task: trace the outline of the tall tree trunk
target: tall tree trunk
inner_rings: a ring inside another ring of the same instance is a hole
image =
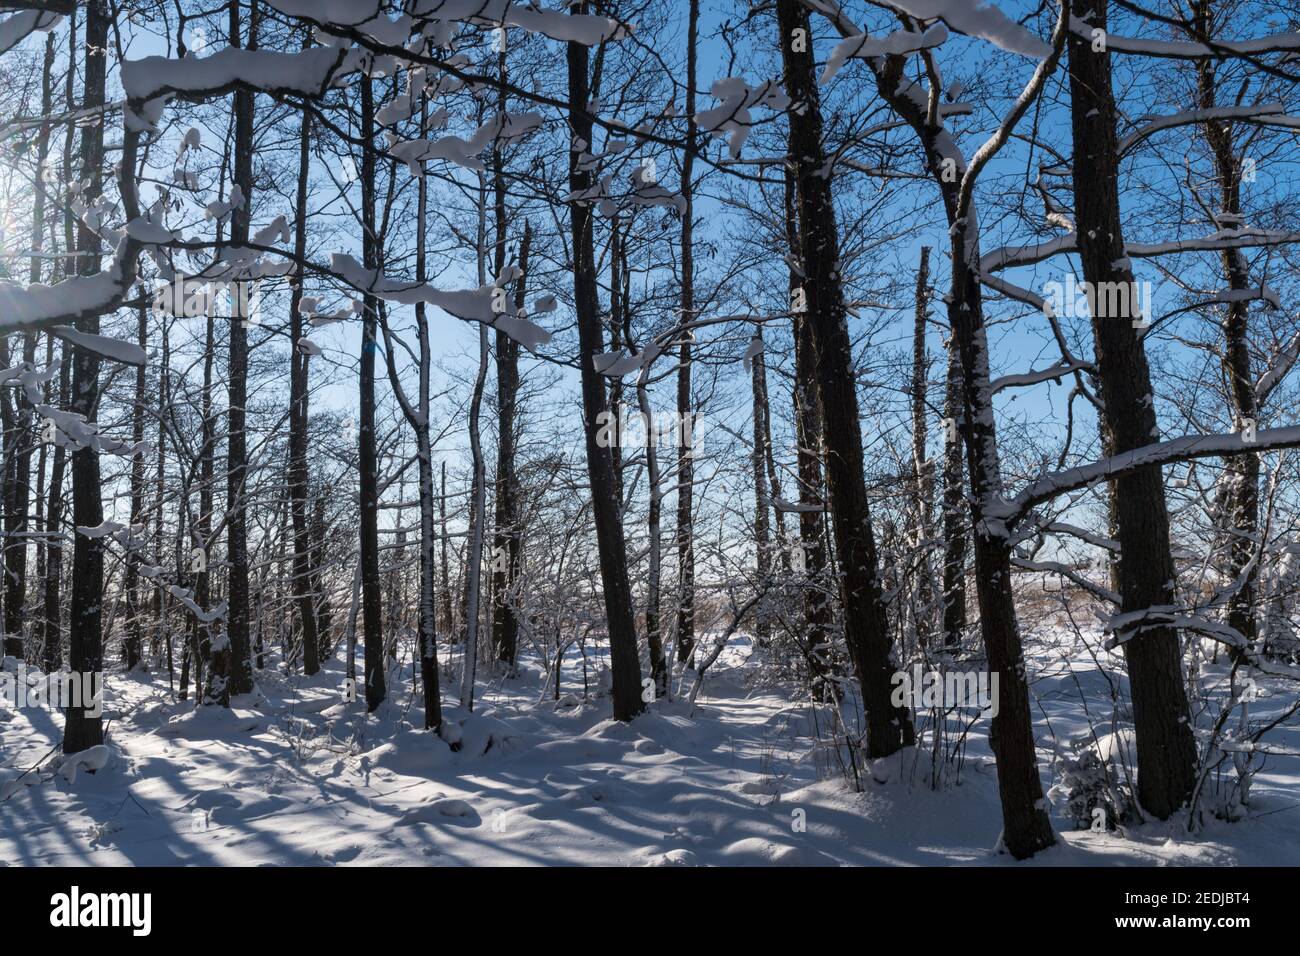
[[[954,228],[953,273],[949,313],[959,351],[962,373],[962,410],[960,426],[965,443],[972,493],[971,522],[974,529],[975,569],[980,618],[990,671],[1000,675],[998,711],[991,721],[990,744],[995,753],[1004,826],[1003,841],[1012,855],[1021,860],[1056,842],[1046,810],[1036,760],[1024,655],[1015,608],[1009,540],[995,522],[985,521],[984,503],[1000,498],[1002,488],[979,279],[968,263],[979,262],[978,238]]]
[[[699,0],[689,0],[687,47],[687,68],[685,98],[686,148],[682,162],[680,191],[683,198],[681,233],[681,287],[680,320],[684,325],[695,321],[694,280],[694,152],[698,139],[698,128],[695,121],[698,53]],[[695,644],[695,580],[693,502],[694,469],[691,449],[681,448],[678,455],[677,470],[677,506],[676,529],[678,561],[679,593],[676,628],[678,661],[684,663],[690,660]],[[681,335],[677,384],[677,408],[679,427],[683,427],[693,414],[691,391],[693,330]]]
[[[942,611],[943,647],[953,651],[959,648],[967,625],[966,604],[966,575],[967,541],[965,512],[963,442],[955,426],[963,419],[963,374],[960,351],[956,338],[951,336],[947,348],[947,368],[944,411],[945,425],[942,480],[943,484],[942,519],[944,544],[942,586]]]
[[[322,664],[332,657],[334,650],[330,596],[325,586],[324,571],[327,555],[327,541],[326,500],[324,494],[317,494],[314,499],[312,519],[309,523],[309,542],[311,558],[311,590],[316,618],[316,626],[319,644],[319,658]]]
[[[755,510],[754,517],[754,531],[758,587],[760,591],[768,585],[772,571],[772,548],[770,528],[770,514],[771,502],[767,481],[765,440],[766,436],[765,418],[768,414],[762,348],[762,331],[760,325],[755,331],[753,340],[759,349],[751,360],[752,426],[751,466],[754,473]],[[755,638],[764,645],[770,636],[764,600],[759,599],[755,607]]]
[[[382,603],[378,535],[378,465],[375,429],[375,363],[377,348],[377,299],[368,295],[364,299],[359,395],[360,561],[363,629],[365,698],[368,712],[375,710],[386,698],[382,632]],[[361,180],[362,195],[363,259],[367,270],[377,266],[379,240],[375,230],[375,152],[372,142],[375,130],[372,80],[367,76],[361,83],[361,134],[363,141]]]
[[[489,338],[486,325],[479,325],[479,361],[472,391],[469,415],[469,431],[472,473],[469,532],[466,548],[464,603],[465,613],[464,653],[461,677],[461,705],[472,711],[480,636],[483,551],[486,529],[486,469],[481,440],[481,412],[489,361]],[[477,261],[479,285],[486,285],[486,241],[487,192],[485,179],[480,173],[478,199]]]
[[[646,458],[647,484],[647,537],[648,559],[645,609],[644,614],[648,654],[655,698],[666,696],[669,690],[669,669],[662,638],[662,547],[663,478],[658,449],[658,433],[652,426],[654,419],[647,381],[651,367],[648,363],[639,373],[635,387],[639,411],[647,425]],[[630,295],[631,288],[626,245],[615,226],[611,245],[612,275],[612,313],[621,319],[629,348],[634,348],[631,320]],[[675,433],[678,441],[685,441],[687,437],[679,427]]]
[[[62,666],[62,611],[60,595],[63,572],[64,536],[62,527],[64,515],[64,477],[66,454],[63,444],[57,444],[52,453],[51,472],[46,509],[47,541],[48,548],[46,573],[43,584],[43,615],[42,660],[44,669],[48,674]],[[62,264],[62,275],[66,278],[78,272],[74,214],[69,203],[65,203],[63,218],[63,243],[65,254]],[[70,401],[70,348],[61,344],[58,406],[65,409]],[[62,183],[73,182],[73,154],[75,125],[70,123],[66,125],[62,154]],[[76,62],[78,10],[74,4],[69,19],[67,63]],[[65,73],[64,106],[66,113],[75,110],[75,70],[69,69]]]
[[[928,385],[929,363],[926,347],[926,330],[929,302],[929,263],[930,247],[923,245],[917,274],[913,339],[913,361],[911,391],[913,474],[916,513],[914,540],[918,556],[914,572],[919,583],[915,589],[915,624],[918,642],[923,646],[929,645],[934,629],[934,592],[930,553],[933,536],[933,499],[934,481],[933,466],[927,455],[928,429]]]
[[[26,604],[29,513],[31,505],[31,458],[36,435],[33,427],[34,409],[23,387],[15,390],[16,418],[13,439],[14,455],[11,463],[7,462],[10,487],[9,508],[5,527],[8,537],[5,553],[4,654],[22,658],[24,653],[24,624]],[[41,282],[46,199],[45,165],[48,157],[50,126],[42,123],[36,137],[36,174],[33,187],[31,257],[29,280],[32,284]],[[49,116],[52,111],[55,42],[52,31],[46,41],[42,74],[41,116]],[[23,334],[22,360],[29,369],[34,366],[37,335],[33,330]],[[7,365],[9,361],[0,359],[0,364]]]
[[[152,538],[155,550],[155,564],[163,566],[166,458],[166,446],[167,432],[162,410],[170,407],[170,344],[168,324],[165,316],[160,320],[161,354],[159,365],[159,409],[155,458],[154,493],[154,524]],[[173,688],[172,645],[171,634],[166,626],[165,615],[166,610],[165,589],[156,585],[153,589],[153,616],[154,636],[152,642],[155,657],[164,652],[167,660],[169,688]]]
[[[1259,521],[1260,460],[1257,454],[1242,454],[1226,458],[1221,483],[1221,518],[1227,539],[1228,559],[1225,575],[1230,582],[1241,581],[1228,598],[1228,624],[1252,643],[1259,636],[1255,614],[1258,568],[1254,559]],[[1234,429],[1241,430],[1258,422],[1259,414],[1247,334],[1249,301],[1243,298],[1228,303],[1224,324],[1225,347],[1222,364],[1234,416]],[[1221,227],[1230,229],[1241,213],[1240,170],[1233,140],[1232,124],[1211,118],[1202,127],[1213,158],[1224,222]],[[1228,288],[1239,294],[1250,288],[1249,267],[1241,249],[1224,249],[1220,256]],[[1200,109],[1209,110],[1216,106],[1217,61],[1209,57],[1196,60]],[[1215,35],[1211,0],[1199,0],[1192,6],[1198,37],[1211,37]],[[1234,658],[1243,656],[1234,647]]]
[[[1097,293],[1110,289],[1134,290],[1134,277],[1126,259],[1118,189],[1119,161],[1109,53],[1093,51],[1091,40],[1071,34],[1069,42],[1072,126],[1076,160],[1073,164],[1075,206],[1079,251],[1085,279]],[[1128,636],[1123,645],[1128,666],[1137,743],[1138,795],[1141,805],[1158,818],[1167,819],[1190,795],[1195,779],[1196,750],[1184,684],[1179,634],[1170,626],[1147,626]],[[1106,314],[1111,296],[1095,294],[1092,320],[1102,412],[1102,434],[1105,453],[1112,456],[1150,443],[1158,433],[1150,373],[1131,294],[1122,296],[1118,315]],[[1124,613],[1175,603],[1175,574],[1161,468],[1157,466],[1135,471],[1111,483],[1111,505],[1114,533],[1121,547],[1115,573]],[[1077,14],[1104,31],[1107,24],[1107,0],[1078,0]]]
[[[143,540],[143,520],[145,481],[145,464],[143,452],[138,450],[132,457],[129,483],[130,495],[130,533],[133,543],[126,556],[124,587],[128,611],[124,647],[124,661],[127,671],[140,665],[143,640],[143,603],[140,592],[139,567],[141,559],[138,550]],[[137,449],[141,449],[144,439],[144,408],[146,397],[146,368],[142,363],[136,370],[134,405],[132,411],[132,439]],[[143,352],[147,344],[148,330],[147,326],[148,312],[143,303],[138,310],[137,323],[137,344]]]
[[[312,589],[310,542],[307,517],[308,471],[307,459],[309,408],[309,355],[302,349],[303,319],[300,310],[304,290],[305,270],[300,267],[291,291],[290,306],[290,331],[291,345],[288,483],[293,531],[293,594],[302,636],[304,675],[311,676],[319,671],[319,641]],[[310,116],[305,107],[300,114],[299,163],[295,212],[295,255],[300,263],[306,255],[309,176],[310,172]]]
[[[65,469],[67,456],[63,445],[57,443],[52,454],[51,471],[46,508],[47,550],[46,572],[43,583],[43,611],[42,664],[48,674],[60,668],[63,661],[62,648],[61,585],[63,576],[65,535],[63,530]],[[70,347],[61,346],[61,361],[58,399],[59,407],[67,407],[70,400]]]
[[[72,587],[69,626],[71,671],[96,694],[101,693],[102,655],[101,611],[103,604],[104,539],[74,532]],[[86,9],[83,109],[96,109],[105,103],[109,16],[103,0],[91,0]],[[93,447],[79,447],[71,454],[73,526],[93,528],[104,523],[98,451]],[[98,404],[100,360],[93,352],[74,346],[70,411],[93,422]],[[87,198],[98,198],[104,187],[104,124],[92,123],[82,127],[80,149],[80,178]],[[83,700],[67,709],[63,740],[63,752],[73,754],[103,743],[102,718]],[[86,277],[100,272],[101,249],[99,236],[83,222],[78,229],[79,272]],[[80,332],[99,334],[99,316],[93,315],[76,322]]]
[[[824,701],[838,696],[836,685],[828,679],[832,671],[830,625],[832,618],[831,592],[832,582],[828,580],[825,511],[825,491],[822,473],[822,427],[816,376],[817,366],[810,326],[805,312],[792,312],[792,330],[795,354],[795,377],[792,391],[796,440],[800,510],[799,517],[800,534],[799,559],[793,564],[804,573],[804,612],[807,635],[805,645],[814,700]],[[788,301],[792,301],[803,283],[795,182],[788,167],[785,172],[785,205],[786,237],[791,265],[788,278]]]
[[[493,640],[497,660],[504,664],[509,674],[514,674],[518,641],[518,622],[509,599],[520,569],[521,531],[519,523],[517,478],[515,468],[515,435],[519,380],[519,345],[499,330],[496,339],[497,361],[498,438],[495,503],[495,535],[493,557]],[[528,260],[531,242],[531,224],[526,222],[519,253],[520,274],[515,287],[514,305],[517,314],[525,310]],[[498,210],[504,223],[504,184],[499,191]],[[499,252],[500,268],[504,267],[504,248]]]
[[[495,659],[504,665],[507,673],[513,677],[518,643],[518,624],[510,600],[510,592],[516,580],[520,557],[520,537],[515,466],[515,434],[519,379],[519,344],[498,328],[496,335],[497,416],[498,434],[494,503],[494,535],[492,559],[492,628]],[[492,151],[495,235],[494,268],[499,277],[507,265],[507,212],[503,154],[498,142]],[[531,239],[531,225],[526,222],[519,252],[520,275],[514,289],[515,314],[522,312],[525,306],[527,261]],[[501,79],[506,80],[506,47],[502,44],[498,62]],[[498,109],[506,113],[507,99],[504,86],[499,93]]]
[[[420,349],[419,397],[420,421],[416,429],[420,510],[420,590],[419,594],[418,651],[424,700],[424,728],[437,731],[441,724],[441,706],[437,651],[437,611],[435,506],[430,431],[430,375],[432,360],[425,302],[416,303],[416,318]],[[428,194],[427,177],[421,176],[418,183],[416,280],[421,283],[427,279],[427,263],[425,245]],[[422,131],[427,123],[427,102],[422,94],[420,111]],[[445,504],[443,518],[445,535]],[[445,536],[443,540],[445,562]]]
[[[866,750],[870,759],[883,758],[914,742],[910,710],[892,705],[892,676],[897,669],[892,657],[892,642],[878,572],[878,558],[865,484],[864,461],[853,360],[841,285],[839,248],[830,178],[824,175],[825,162],[820,104],[810,43],[797,41],[811,36],[807,9],[797,0],[777,0],[777,12],[786,88],[794,107],[789,114],[789,154],[794,172],[799,224],[800,260],[805,273],[802,290],[817,366],[817,380],[827,451],[826,471],[844,607],[845,634],[861,688],[867,724]]]
[[[605,382],[595,369],[594,357],[605,349],[596,277],[592,209],[582,203],[570,203],[575,295],[587,459],[610,647],[614,719],[628,721],[643,710],[639,661],[625,546],[616,491],[612,451],[598,440],[599,431],[609,414]],[[578,42],[567,43],[570,125],[573,135],[590,148],[593,124],[589,112],[589,49]],[[579,150],[570,151],[569,188],[579,192],[591,186],[592,173],[581,166]],[[584,1],[570,6],[572,14],[586,13],[589,5]]]
[[[998,522],[984,520],[985,503],[1000,500],[1003,494],[987,339],[977,265],[979,261],[978,211],[973,202],[962,212],[961,184],[948,174],[951,145],[941,123],[933,126],[925,108],[909,95],[904,57],[893,56],[871,65],[880,94],[918,135],[925,152],[927,166],[941,193],[949,226],[952,265],[948,298],[948,316],[959,365],[961,396],[959,414],[954,416],[966,453],[971,491],[970,518],[974,533],[975,573],[981,625],[990,672],[999,674],[998,709],[990,724],[990,745],[995,752],[1006,849],[1019,860],[1055,844],[1055,838],[1044,804],[1041,781],[1038,774],[1024,655],[1019,633],[1011,571],[1010,535]]]
[[[214,483],[216,430],[212,398],[215,356],[215,319],[210,313],[206,319],[204,358],[204,381],[201,399],[201,442],[199,462],[199,510],[192,533],[193,545],[189,564],[195,603],[201,611],[208,612],[210,603],[211,581],[210,559],[215,488]],[[197,695],[201,694],[205,704],[212,701],[211,695],[203,690],[212,655],[212,627],[196,615],[191,622],[189,656]],[[186,699],[188,670],[183,665],[179,698]]]
[[[448,633],[452,631],[454,623],[448,547],[449,543],[447,512],[447,487],[446,464],[445,460],[441,462],[440,473],[439,510],[440,515],[441,569],[441,612],[443,616],[443,630]]]
[[[246,421],[248,357],[247,332],[250,316],[245,313],[246,297],[238,294],[232,298],[229,343],[226,500],[227,556],[227,608],[225,633],[213,640],[209,698],[228,707],[230,695],[252,693],[253,687],[250,645],[249,577],[247,538],[247,481],[248,475]],[[254,98],[252,91],[241,88],[234,93],[234,141],[232,187],[241,189],[244,202],[231,212],[230,242],[237,247],[248,243],[251,223]],[[241,47],[241,0],[231,0],[229,7],[229,41],[232,47]],[[257,49],[257,0],[250,0],[247,48]]]

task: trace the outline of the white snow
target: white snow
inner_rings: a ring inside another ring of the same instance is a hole
[[[911,751],[872,765],[857,793],[832,769],[807,704],[792,701],[789,687],[754,682],[761,653],[737,634],[710,670],[696,706],[660,701],[629,725],[610,721],[608,698],[582,700],[581,660],[575,651],[565,663],[564,701],[538,700],[546,679],[534,662],[524,661],[520,679],[486,683],[475,715],[447,706],[446,740],[413,727],[422,704],[410,696],[411,670],[391,675],[398,694],[374,714],[343,700],[341,661],[311,679],[261,672],[258,695],[234,699],[232,709],[170,702],[165,675],[109,675],[104,706],[111,725],[106,746],[63,760],[52,759],[18,779],[57,743],[59,714],[25,710],[7,715],[0,746],[0,859],[19,865],[303,865],[763,865],[1016,865],[993,851],[1002,824],[985,720],[971,728],[961,785],[930,789],[926,754]],[[1022,865],[1291,864],[1300,842],[1300,811],[1293,807],[1300,757],[1272,754],[1254,782],[1250,817],[1231,824],[1210,820],[1204,832],[1189,836],[1183,822],[1148,823],[1109,833],[1074,829],[1058,807],[1049,807],[1061,844]],[[1030,683],[1044,784],[1050,784],[1049,761],[1069,742],[1089,735],[1089,716],[1110,713],[1108,679],[1059,632],[1031,632]],[[1280,727],[1274,747],[1295,750],[1300,730]],[[1119,760],[1132,750],[1106,735],[1105,754]],[[1286,699],[1280,694],[1251,705],[1263,717]],[[1203,673],[1207,687],[1221,687],[1228,667]],[[1101,651],[1112,669],[1119,658]]]

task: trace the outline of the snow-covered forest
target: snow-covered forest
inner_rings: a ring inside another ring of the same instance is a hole
[[[12,865],[1207,865],[1300,864],[1300,8],[1279,0],[0,0],[0,544],[0,862]]]

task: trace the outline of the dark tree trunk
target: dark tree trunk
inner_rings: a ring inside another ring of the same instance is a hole
[[[1075,208],[1080,257],[1085,279],[1093,290],[1133,289],[1133,274],[1127,264],[1119,201],[1116,120],[1108,52],[1094,52],[1089,39],[1070,35],[1069,46]],[[1184,684],[1178,632],[1169,626],[1144,627],[1123,643],[1128,666],[1137,742],[1138,796],[1142,806],[1159,819],[1167,819],[1190,795],[1195,779],[1196,750]],[[1109,296],[1097,294],[1092,312],[1105,453],[1112,456],[1150,443],[1158,433],[1150,373],[1131,295],[1124,296],[1117,314],[1108,314]],[[1115,574],[1124,613],[1175,603],[1174,571],[1161,468],[1153,467],[1130,473],[1111,484],[1112,522],[1121,548]],[[1098,28],[1106,28],[1107,0],[1081,0],[1077,13]]]
[[[605,381],[596,371],[593,358],[605,348],[596,278],[592,208],[580,203],[570,203],[570,219],[574,265],[574,289],[578,331],[587,460],[610,645],[614,719],[627,722],[643,710],[638,652],[619,503],[616,498],[612,449],[597,441],[601,426],[609,414]],[[593,124],[589,114],[588,47],[572,42],[567,44],[570,125],[574,136],[591,145]],[[590,188],[592,174],[580,167],[578,151],[570,152],[570,189],[580,191]],[[588,4],[584,1],[570,6],[571,13],[586,13]]]
[[[320,665],[319,639],[313,596],[309,532],[307,514],[308,479],[309,357],[300,346],[303,336],[303,319],[300,310],[306,273],[301,267],[292,287],[290,302],[290,331],[291,345],[288,485],[293,533],[293,594],[302,636],[304,674],[310,676],[318,672]],[[309,177],[310,171],[310,116],[305,108],[300,115],[299,166],[296,197],[295,254],[301,262],[306,252]]]
[[[680,322],[689,323],[695,321],[693,239],[694,229],[694,151],[699,137],[695,120],[697,83],[699,0],[690,0],[688,16],[686,98],[686,150],[683,157],[680,191],[684,200],[681,231],[681,285]],[[677,466],[677,503],[676,530],[678,561],[679,595],[676,627],[678,662],[689,661],[695,645],[695,579],[693,505],[694,461],[689,449],[683,448],[679,450]],[[691,397],[692,353],[693,331],[687,331],[680,338],[677,384],[677,410],[679,424],[684,424],[693,413]]]
[[[915,590],[915,624],[918,643],[928,646],[934,630],[934,592],[930,554],[933,537],[933,497],[934,481],[933,466],[927,455],[928,431],[928,386],[929,362],[926,346],[926,329],[929,307],[929,263],[930,247],[923,246],[917,275],[913,337],[913,361],[911,395],[913,471],[916,517],[915,539],[918,553],[914,572],[918,582]]]
[[[139,566],[141,559],[136,546],[127,553],[124,586],[128,612],[124,645],[124,661],[127,671],[140,665],[143,640],[143,601],[140,593]],[[142,538],[145,483],[145,464],[143,451],[138,451],[131,459],[130,484],[130,521],[132,538],[136,537],[136,529],[140,528]],[[134,406],[132,410],[132,440],[138,450],[144,442],[144,409],[146,398],[146,368],[142,363],[136,370]],[[137,319],[137,343],[143,352],[147,344],[147,309],[141,304]]]
[[[331,604],[324,582],[324,569],[327,556],[326,522],[326,502],[324,494],[318,494],[314,499],[312,520],[309,524],[309,540],[311,559],[311,586],[319,646],[319,659],[322,664],[331,658],[334,652],[332,629]]]
[[[199,462],[199,511],[193,531],[194,546],[189,564],[195,603],[202,612],[209,610],[211,585],[210,555],[213,523],[216,426],[212,406],[212,394],[215,354],[215,320],[210,314],[206,320],[204,359],[204,382],[201,400],[201,442]],[[190,629],[189,668],[182,668],[180,699],[185,700],[191,670],[197,695],[202,693],[205,704],[213,698],[203,690],[212,654],[212,634],[210,625],[195,616]]]
[[[648,561],[644,617],[650,668],[656,699],[669,693],[669,669],[662,637],[662,520],[664,492],[662,471],[656,439],[646,441],[645,454],[647,477],[647,534]],[[631,323],[631,285],[626,244],[615,227],[611,244],[612,274],[612,301],[617,307],[611,310],[621,317],[629,347],[634,347]],[[640,412],[647,422],[653,421],[652,410],[646,378],[647,369],[638,374],[635,390]],[[679,429],[677,436],[680,441],[685,438]]]
[[[250,648],[249,586],[246,501],[247,465],[246,410],[247,398],[247,332],[250,316],[244,313],[244,296],[236,295],[232,301],[229,340],[226,501],[227,555],[227,611],[224,633],[213,639],[208,698],[227,707],[231,694],[248,694],[253,688]],[[254,97],[252,92],[241,88],[234,93],[234,133],[232,186],[240,187],[244,202],[231,213],[230,242],[237,247],[248,242],[251,222]],[[229,7],[229,41],[232,47],[241,47],[241,0],[231,0]],[[257,4],[250,1],[248,48],[256,49]]]
[[[375,429],[375,363],[377,348],[377,299],[367,295],[364,300],[359,399],[360,545],[365,697],[368,711],[374,711],[386,698],[382,634],[382,603],[378,535],[378,465]],[[361,172],[363,232],[362,241],[364,265],[368,269],[376,268],[378,258],[378,238],[375,231],[375,150],[370,146],[375,130],[372,80],[368,77],[361,81],[361,135],[364,141]]]
[[[31,485],[31,460],[36,434],[33,427],[34,409],[23,387],[14,391],[15,415],[12,463],[6,462],[10,494],[5,526],[9,541],[5,549],[4,654],[22,658],[24,653],[24,621],[26,614],[27,565],[29,514],[32,502]],[[42,280],[42,252],[45,229],[46,186],[43,176],[48,155],[50,127],[44,123],[38,130],[36,142],[37,175],[33,184],[33,221],[29,281],[34,285]],[[46,41],[42,74],[41,116],[50,116],[52,109],[55,43],[52,31]],[[29,367],[34,367],[37,333],[29,331],[23,335],[22,360]],[[9,365],[6,357],[0,357],[0,365]]]
[[[47,549],[46,571],[43,583],[43,616],[42,661],[46,673],[59,669],[63,663],[62,644],[61,591],[64,561],[64,488],[67,457],[63,445],[56,445],[53,451],[46,509]],[[70,348],[63,345],[59,384],[59,407],[67,407],[70,400]]]
[[[167,426],[161,412],[158,418],[155,475],[155,503],[153,540],[156,551],[156,563],[161,566],[163,562]],[[174,689],[174,675],[171,633],[166,621],[167,605],[163,586],[155,586],[153,602],[155,654],[165,653],[167,664],[169,688]],[[159,370],[159,389],[160,409],[170,408],[171,396],[171,386],[169,373],[170,355],[170,342],[168,324],[165,316],[160,323],[161,341],[161,360]]]
[[[963,484],[964,470],[962,440],[954,428],[963,418],[963,377],[960,350],[954,337],[948,344],[944,414],[945,418],[942,519],[944,548],[943,567],[943,642],[945,649],[954,650],[960,647],[966,624],[966,576],[967,538]]]
[[[508,674],[514,673],[518,639],[518,626],[510,596],[517,577],[520,560],[520,536],[515,465],[516,410],[519,386],[519,344],[499,329],[496,334],[496,358],[498,435],[494,503],[494,534],[491,577],[493,645],[496,659],[503,664]],[[495,239],[495,269],[499,276],[507,264],[507,214],[503,156],[499,144],[493,151]],[[518,264],[521,272],[514,289],[514,306],[516,313],[523,312],[526,302],[526,275],[532,227],[526,222],[520,247]],[[499,56],[500,71],[504,79],[507,56],[504,47]],[[499,102],[500,109],[505,112],[506,98],[503,90]]]
[[[1241,582],[1228,597],[1228,624],[1252,643],[1258,635],[1255,611],[1257,592],[1258,563],[1254,561],[1259,521],[1260,460],[1257,454],[1241,454],[1226,459],[1221,479],[1220,516],[1227,541],[1228,559],[1225,575],[1230,582]],[[1259,413],[1248,340],[1248,300],[1240,299],[1229,303],[1223,325],[1225,342],[1222,364],[1237,431],[1258,423]],[[1220,196],[1221,212],[1232,218],[1241,215],[1240,170],[1234,145],[1232,124],[1210,119],[1202,127],[1212,154]],[[1240,249],[1224,249],[1220,257],[1229,290],[1240,293],[1251,288],[1248,264]],[[1197,60],[1199,109],[1211,109],[1216,106],[1217,60],[1206,58]],[[1211,38],[1215,33],[1210,0],[1200,0],[1193,7],[1198,36]],[[1225,229],[1234,220],[1224,220]],[[1243,656],[1234,649],[1235,659]]]
[[[806,311],[791,313],[795,356],[795,375],[792,391],[796,440],[800,510],[799,517],[800,534],[799,559],[794,564],[804,572],[804,611],[807,634],[805,645],[814,700],[827,700],[838,695],[836,685],[827,679],[832,672],[831,642],[828,628],[832,620],[831,585],[827,573],[826,523],[824,518],[825,491],[822,473],[822,431],[817,382],[816,357]],[[792,264],[789,274],[787,301],[792,301],[803,280],[794,179],[788,167],[785,174],[785,203],[786,237]]]
[[[447,487],[446,464],[445,459],[440,466],[439,510],[441,555],[441,607],[442,621],[441,628],[444,633],[450,633],[454,623],[448,548],[449,540],[447,518]]]
[[[1000,675],[997,713],[990,722],[990,744],[995,753],[1003,822],[1003,842],[1009,852],[1019,860],[1055,844],[1038,773],[1023,650],[1019,633],[1011,571],[1010,535],[997,521],[984,521],[985,502],[1000,499],[1003,493],[980,282],[970,264],[979,262],[978,218],[973,203],[965,214],[959,213],[960,184],[945,174],[947,153],[939,148],[939,129],[930,124],[925,109],[903,92],[905,59],[895,56],[872,66],[879,93],[916,133],[924,149],[927,166],[941,192],[950,229],[952,267],[947,309],[960,371],[960,413],[954,417],[966,451],[971,493],[970,518],[974,533],[975,574],[981,625],[990,671]]]
[[[914,742],[910,710],[892,705],[892,676],[897,669],[892,657],[892,643],[878,572],[878,559],[866,491],[860,421],[851,347],[841,285],[839,248],[830,179],[823,174],[825,165],[820,105],[811,45],[793,42],[798,30],[811,37],[807,8],[797,0],[778,0],[777,9],[786,88],[794,105],[789,114],[789,153],[794,172],[806,317],[816,358],[817,380],[827,452],[827,478],[844,609],[845,634],[861,686],[867,725],[867,756],[883,758]]]
[[[758,586],[761,590],[768,584],[772,571],[772,548],[770,522],[771,498],[767,482],[765,437],[767,432],[764,419],[768,414],[763,359],[763,355],[760,350],[751,360],[752,426],[751,466],[754,473],[755,508],[754,519],[754,532]],[[755,606],[755,638],[764,645],[769,638],[769,628],[764,603],[761,599]],[[762,349],[761,326],[756,329],[754,338]]]
[[[47,563],[43,586],[42,664],[47,674],[62,667],[62,629],[60,593],[63,573],[64,536],[62,527],[64,515],[64,480],[66,453],[63,445],[56,445],[52,453],[51,472],[46,509],[47,547]],[[64,257],[62,267],[63,277],[75,275],[79,269],[75,250],[75,219],[70,204],[65,204],[63,217]],[[61,344],[60,351],[59,407],[66,408],[70,400],[70,348]],[[62,178],[64,182],[72,182],[73,170],[74,124],[66,124],[62,156]],[[67,63],[76,61],[77,11],[74,6],[69,18]],[[71,113],[75,108],[75,70],[68,69],[65,76],[64,110]]]
[[[97,695],[101,690],[102,658],[101,610],[103,605],[104,539],[74,532],[73,564],[69,629],[69,660],[71,672],[86,686],[87,680]],[[102,0],[93,0],[86,6],[86,21],[83,108],[93,109],[104,105],[108,44],[109,15]],[[73,523],[76,527],[96,528],[104,522],[98,451],[92,447],[77,448],[71,455]],[[100,360],[93,352],[74,346],[70,410],[93,422],[98,405]],[[98,197],[103,190],[104,124],[94,122],[81,128],[80,173],[87,197]],[[67,709],[62,750],[71,755],[103,743],[102,717],[90,715],[85,699]],[[100,238],[84,223],[78,227],[79,273],[93,276],[101,270]],[[97,314],[77,321],[77,330],[98,335],[100,325]]]
[[[415,433],[417,446],[419,511],[420,515],[418,624],[416,655],[419,661],[424,702],[424,729],[437,730],[441,724],[441,705],[437,653],[437,628],[435,494],[433,479],[429,388],[432,360],[426,304],[422,301],[416,303],[415,310],[419,350],[417,395],[414,402],[407,398],[401,384],[395,359],[392,339],[385,313],[381,311],[382,328],[385,339],[385,356],[391,384],[404,415]],[[426,235],[428,189],[426,177],[420,176],[417,187],[416,280],[423,283],[427,278]],[[422,129],[427,123],[427,104],[421,100],[420,114]]]

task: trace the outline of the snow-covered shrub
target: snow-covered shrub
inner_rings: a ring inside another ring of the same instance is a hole
[[[1072,744],[1070,752],[1058,755],[1053,766],[1056,781],[1048,792],[1048,797],[1054,805],[1062,808],[1066,816],[1073,821],[1078,829],[1099,829],[1114,830],[1117,825],[1131,822],[1135,817],[1135,806],[1128,788],[1112,760],[1104,759],[1089,737]]]

